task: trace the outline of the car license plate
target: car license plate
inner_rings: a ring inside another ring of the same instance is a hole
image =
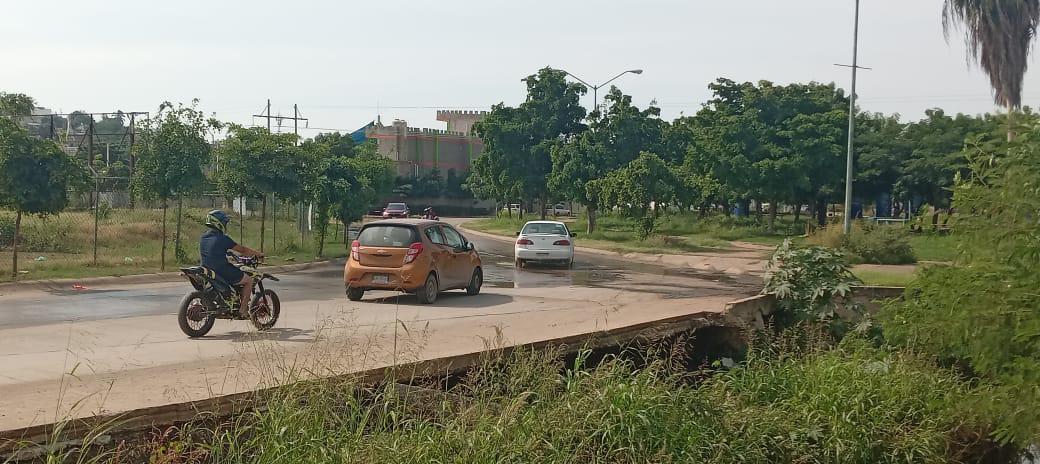
[[[375,274],[372,278],[372,283],[375,284],[385,284],[389,283],[389,279],[388,275],[382,274]]]

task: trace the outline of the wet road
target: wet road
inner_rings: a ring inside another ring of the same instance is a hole
[[[705,296],[703,281],[720,282],[732,288],[746,288],[751,293],[756,292],[757,279],[739,279],[723,274],[698,272],[692,269],[676,270],[598,255],[577,253],[574,269],[532,266],[522,270],[513,268],[511,243],[477,237],[469,237],[480,253],[484,264],[486,287],[527,288],[576,286],[597,288],[623,286],[629,291],[659,293],[671,298]],[[54,323],[113,319],[141,316],[175,314],[180,299],[191,287],[185,280],[163,283],[89,286],[84,290],[74,290],[71,285],[5,293],[0,293],[0,328],[27,327]],[[295,300],[336,299],[343,297],[342,271],[343,260],[337,261],[310,269],[278,275],[280,282],[270,282],[269,287],[277,291],[284,303]],[[633,273],[685,277],[692,279],[689,285],[683,284],[684,279],[671,279],[667,286],[655,285],[651,279],[631,279]],[[370,292],[370,297],[389,296],[390,292]]]

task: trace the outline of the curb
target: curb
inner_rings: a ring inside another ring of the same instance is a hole
[[[164,272],[160,273],[130,274],[122,276],[105,276],[78,278],[68,278],[7,282],[0,283],[0,292],[15,290],[25,290],[35,288],[49,288],[62,287],[74,284],[105,285],[120,284],[141,284],[171,282],[181,280],[181,272]],[[271,266],[264,266],[265,270],[281,273],[294,272],[325,264],[336,262],[338,258],[307,262],[305,263]]]

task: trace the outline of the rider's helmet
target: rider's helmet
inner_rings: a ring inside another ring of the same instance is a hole
[[[213,210],[208,213],[205,224],[206,226],[226,233],[226,227],[230,220],[229,216],[221,210]]]

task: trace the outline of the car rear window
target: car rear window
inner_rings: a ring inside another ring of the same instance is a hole
[[[363,228],[358,237],[359,245],[369,247],[408,247],[413,243],[418,241],[416,231],[411,226],[397,225],[374,225]]]
[[[533,234],[562,235],[567,235],[566,230],[562,224],[544,223],[528,223],[521,232],[526,235]]]
[[[406,205],[405,204],[397,203],[392,203],[388,205],[387,209],[389,210],[393,210],[397,211],[398,210],[402,211],[406,209]]]

